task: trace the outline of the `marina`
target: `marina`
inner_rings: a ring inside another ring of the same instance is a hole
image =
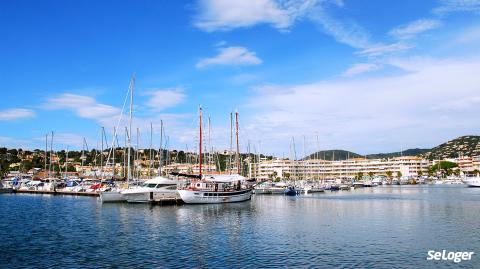
[[[95,198],[86,197],[16,194],[0,194],[0,216],[3,220],[0,231],[2,255],[0,267],[9,268],[26,266],[47,267],[63,264],[74,264],[80,267],[155,267],[175,268],[198,267],[218,268],[228,264],[230,268],[289,267],[368,268],[415,268],[432,266],[427,260],[427,252],[432,249],[445,249],[453,251],[477,249],[477,240],[470,239],[480,237],[478,229],[469,229],[476,226],[480,220],[478,214],[471,214],[480,210],[480,189],[454,185],[417,185],[413,186],[388,186],[295,196],[271,195],[254,195],[251,200],[243,203],[222,204],[184,205],[161,207],[142,204],[114,203],[101,203]],[[461,268],[478,268],[480,264],[474,253],[472,260],[460,262]],[[452,268],[450,263],[436,262],[434,268]],[[17,212],[39,212],[27,218]],[[19,227],[10,230],[5,227]]]
[[[337,0],[37,1],[0,1],[0,87],[3,101],[0,110],[0,269],[141,268],[179,268],[250,269],[265,268],[433,269],[480,268],[480,56],[480,0],[371,1]]]

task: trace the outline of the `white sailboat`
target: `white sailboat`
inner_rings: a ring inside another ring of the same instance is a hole
[[[238,113],[236,113],[236,126],[237,148],[236,158],[237,166],[237,174],[218,175],[206,176],[202,176],[202,109],[200,106],[199,111],[199,162],[200,180],[194,180],[185,188],[179,189],[178,192],[181,198],[185,203],[204,204],[240,202],[250,200],[252,193],[252,189],[244,185],[246,178],[240,175],[240,161],[238,135]]]
[[[127,188],[132,177],[131,174],[131,144],[132,124],[133,102],[133,95],[135,80],[135,75],[131,79],[129,87],[129,91],[126,95],[130,94],[130,101],[129,124],[129,128],[127,136],[128,138],[128,142],[127,173]],[[107,202],[122,202],[126,201],[122,194],[123,188],[114,188],[104,191],[100,191],[99,196],[100,194],[100,199],[102,203]],[[123,108],[122,111],[123,114]],[[120,123],[120,118],[119,121]]]

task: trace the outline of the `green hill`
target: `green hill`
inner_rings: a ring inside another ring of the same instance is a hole
[[[367,158],[372,159],[380,159],[397,157],[404,156],[415,156],[420,155],[429,151],[431,149],[422,149],[416,148],[414,149],[409,149],[402,152],[382,153],[374,154],[370,154],[366,156]]]
[[[317,152],[309,155],[305,158],[303,159],[315,159],[336,160],[345,160],[349,158],[360,157],[365,157],[356,153],[344,150],[340,150],[336,149],[334,150],[326,150]]]
[[[480,155],[480,136],[475,136],[462,136],[442,144],[420,155],[426,158],[432,160],[436,159],[453,158],[463,155],[464,156],[475,156]]]

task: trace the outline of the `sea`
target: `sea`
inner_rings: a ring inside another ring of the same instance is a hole
[[[254,195],[250,201],[228,204],[162,206],[145,204],[102,204],[97,198],[38,194],[0,194],[0,268],[480,268],[480,189],[449,185],[417,185],[413,186],[384,186],[351,190],[301,195],[294,197],[271,195]],[[474,252],[470,260],[455,262],[451,260],[427,260],[428,251],[444,251],[448,252]]]

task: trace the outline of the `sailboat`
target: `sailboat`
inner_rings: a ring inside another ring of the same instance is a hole
[[[131,178],[131,166],[130,162],[131,158],[131,144],[132,124],[133,102],[133,95],[135,80],[135,75],[131,79],[129,86],[130,101],[129,124],[129,128],[127,136],[128,138],[128,152],[127,163],[128,161],[127,168],[127,189]],[[100,191],[99,196],[100,194],[100,199],[102,203],[107,202],[124,202],[126,201],[122,194],[123,188],[111,188],[104,191]],[[123,108],[122,111],[123,114]]]
[[[199,111],[199,164],[199,180],[193,180],[187,187],[179,189],[178,192],[181,198],[185,203],[200,204],[226,203],[247,201],[251,199],[252,189],[244,186],[246,178],[240,175],[240,159],[239,152],[238,129],[238,111],[236,114],[236,126],[237,148],[236,158],[237,168],[237,174],[217,175],[202,175],[202,109],[200,106]]]

